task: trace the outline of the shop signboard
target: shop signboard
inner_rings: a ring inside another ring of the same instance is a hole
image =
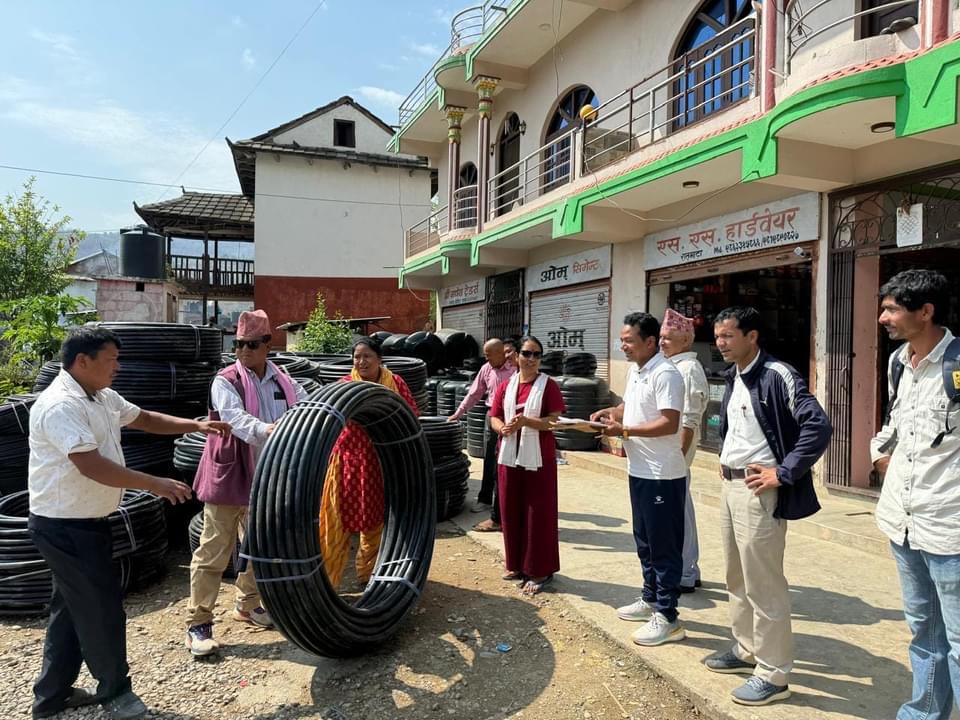
[[[526,287],[529,293],[609,278],[611,271],[611,245],[603,245],[589,250],[555,259],[526,268]]]
[[[484,301],[485,297],[485,293],[486,283],[484,278],[480,278],[453,286],[442,288],[439,292],[439,303],[441,307],[448,307]]]
[[[648,270],[722,258],[756,250],[814,240],[819,237],[820,219],[820,198],[818,193],[806,193],[685,226],[648,235],[645,240],[645,265]]]

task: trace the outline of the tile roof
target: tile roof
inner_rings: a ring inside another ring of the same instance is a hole
[[[134,202],[134,210],[155,231],[180,237],[193,237],[202,238],[206,234],[211,237],[253,240],[254,208],[253,200],[241,194],[204,193],[184,191],[180,198],[139,206]]]

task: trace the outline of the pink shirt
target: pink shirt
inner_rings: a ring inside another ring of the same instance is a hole
[[[485,363],[478,372],[465,397],[456,411],[451,417],[459,419],[468,411],[482,398],[486,398],[485,403],[489,407],[497,387],[503,382],[510,379],[517,370],[513,363],[507,361],[499,368],[493,368],[489,362]]]

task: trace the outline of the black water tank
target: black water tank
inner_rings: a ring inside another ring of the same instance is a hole
[[[164,236],[151,232],[146,228],[137,228],[121,232],[119,250],[119,268],[121,276],[130,277],[154,278],[161,279],[165,277],[165,253]]]

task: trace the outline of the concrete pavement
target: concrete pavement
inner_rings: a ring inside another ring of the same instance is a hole
[[[687,631],[687,640],[655,648],[634,646],[629,635],[640,625],[619,620],[614,609],[633,600],[639,593],[641,578],[633,540],[624,460],[601,453],[565,453],[570,464],[558,467],[561,570],[553,584],[553,592],[564,597],[584,618],[622,644],[635,650],[653,669],[682,686],[712,714],[733,720],[818,720],[825,718],[893,719],[900,704],[909,696],[911,680],[907,655],[909,636],[903,618],[897,574],[885,542],[874,526],[871,503],[820,494],[824,509],[813,522],[791,524],[787,542],[786,573],[791,586],[797,658],[788,700],[760,708],[742,707],[729,700],[730,691],[744,681],[743,676],[712,674],[702,664],[703,657],[731,643],[719,531],[719,486],[708,456],[695,465],[693,486],[698,517],[703,587],[694,594],[681,596],[681,619]],[[469,532],[475,540],[502,553],[501,534]],[[481,517],[464,512],[454,521],[466,531]],[[474,459],[470,499],[476,498],[481,462]]]

